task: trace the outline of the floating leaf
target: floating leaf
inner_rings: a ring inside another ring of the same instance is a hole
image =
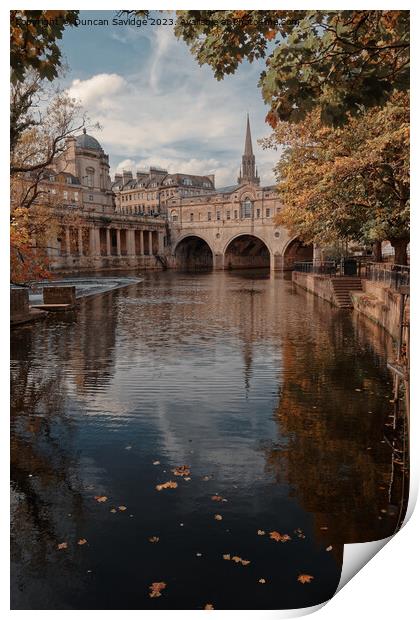
[[[222,515],[218,514],[215,514],[214,517],[215,520],[220,521],[223,519]]]
[[[328,527],[324,526],[319,528],[321,529],[319,530],[326,531],[328,530]]]
[[[183,477],[184,481],[190,481],[191,479],[191,477],[184,477],[184,479]]]
[[[122,512],[127,510],[127,507],[123,505],[122,505],[118,507],[118,510]]]
[[[160,465],[160,461],[157,460],[153,462],[153,466],[154,465],[157,466],[155,465]]]
[[[266,583],[266,580],[264,578],[260,578],[258,581],[259,583],[264,584]]]
[[[212,477],[208,475],[204,475],[206,476],[203,476],[202,480],[205,481],[209,481],[211,478]]]
[[[165,589],[166,587],[166,583],[164,582],[153,582],[149,588],[150,592],[149,593],[149,597],[152,598],[160,597],[161,595],[161,591]]]
[[[176,476],[189,476],[190,474],[190,467],[186,465],[183,465],[172,469],[172,473]]]
[[[156,485],[156,490],[160,491],[164,489],[170,488],[172,489],[177,488],[178,485],[177,482],[169,481],[168,482]]]
[[[148,539],[150,543],[158,543],[160,539],[160,538],[156,536],[153,536]]]
[[[250,560],[245,560],[238,556],[232,556],[230,559],[236,563],[239,563],[245,566],[250,564]]]
[[[219,502],[224,501],[223,497],[219,495],[213,495],[211,498],[212,501],[216,501]]]
[[[114,508],[113,508],[109,511],[112,513],[117,513],[117,510]]]
[[[61,550],[69,548],[68,547],[68,546],[67,542],[62,542],[57,545],[57,549]]]
[[[333,548],[331,545],[327,547],[326,550],[328,552],[330,552]]]
[[[207,603],[204,608],[204,610],[214,610],[214,608],[212,604],[211,603]]]
[[[267,533],[263,530],[257,530],[257,535],[259,536],[263,536]]]
[[[315,578],[311,575],[305,574],[300,574],[297,579],[299,582],[303,584],[309,583]]]
[[[99,503],[103,503],[107,501],[108,499],[108,497],[106,496],[95,496],[94,499]]]
[[[125,447],[125,450],[130,450],[133,448],[131,447],[133,446],[129,445]]]
[[[231,560],[231,558],[230,554],[224,554],[223,557],[224,560]]]
[[[82,538],[77,541],[77,544],[81,546],[86,544],[87,543],[87,539],[83,538]]]
[[[197,557],[202,557],[202,553],[198,552],[196,554]]]
[[[287,534],[280,534],[279,532],[275,531],[271,532],[270,533],[270,537],[271,539],[276,541],[277,542],[286,542],[291,540],[291,537]]]

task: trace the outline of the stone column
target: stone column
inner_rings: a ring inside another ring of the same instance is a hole
[[[121,256],[121,243],[120,234],[120,230],[118,227],[116,230],[117,254],[117,256]]]
[[[93,227],[92,226],[89,230],[89,255],[92,256],[96,256],[97,254],[97,249],[99,246],[98,240],[97,235],[98,237],[99,230]]]
[[[139,231],[140,249],[140,255],[143,256],[144,254],[144,239],[143,235],[144,231],[142,230]]]
[[[149,255],[152,256],[153,254],[153,246],[152,239],[153,239],[152,235],[152,231],[149,230],[148,232],[149,234]]]
[[[78,229],[78,252],[79,256],[83,256],[83,230],[80,226]]]
[[[110,233],[110,229],[108,228],[106,228],[106,255],[109,256],[111,255],[111,244]]]
[[[132,229],[127,229],[126,234],[127,252],[129,256],[134,256],[135,254],[135,231]]]
[[[65,239],[66,255],[69,256],[71,255],[70,234],[70,227],[67,226],[65,229]]]
[[[159,230],[158,233],[158,254],[162,255],[164,251],[163,240],[164,235]]]

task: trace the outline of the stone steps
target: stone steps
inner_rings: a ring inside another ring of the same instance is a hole
[[[357,277],[347,277],[346,276],[339,278],[331,278],[334,293],[334,297],[338,307],[343,308],[352,308],[353,306],[352,300],[350,296],[349,291],[363,291],[362,286],[361,279]]]

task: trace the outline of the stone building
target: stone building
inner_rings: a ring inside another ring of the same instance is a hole
[[[45,174],[42,182],[58,217],[61,229],[48,245],[52,269],[62,271],[75,271],[125,268],[158,269],[166,267],[199,269],[203,268],[230,269],[252,267],[268,267],[272,270],[290,269],[296,260],[312,260],[313,246],[304,246],[297,238],[291,238],[287,230],[276,224],[274,219],[282,207],[275,186],[261,186],[252,145],[250,122],[247,117],[244,149],[237,184],[216,189],[214,175],[169,174],[167,170],[153,167],[146,171],[116,173],[113,183],[109,174],[109,159],[98,141],[84,130],[79,136],[68,138],[65,150]]]
[[[112,187],[116,197],[116,211],[120,213],[150,215],[155,216],[167,214],[167,202],[174,197],[182,197],[194,195],[203,195],[214,191],[214,175],[201,176],[179,173],[168,175],[168,171],[157,167],[152,167],[147,171],[137,171],[134,178],[132,171],[125,170],[121,173],[116,173]]]
[[[269,267],[272,271],[292,268],[295,261],[312,260],[313,247],[303,245],[297,238],[292,238],[286,229],[276,224],[274,219],[282,207],[280,199],[275,186],[261,186],[253,151],[249,118],[247,118],[244,150],[237,184],[213,190],[203,195],[198,193],[190,196],[172,196],[167,203],[167,211],[171,234],[170,255],[167,260],[171,266],[179,266],[187,268],[199,268],[212,267],[216,269],[229,269],[255,267]]]
[[[61,234],[51,241],[51,246],[49,251],[52,269],[64,271],[135,267],[146,268],[162,268],[166,229],[166,223],[163,217],[158,214],[132,212],[126,213],[116,209],[115,198],[109,173],[109,159],[96,139],[84,130],[82,134],[68,139],[65,151],[59,156],[43,181],[57,197],[56,212],[62,223]],[[64,178],[66,185],[64,190],[61,182]]]

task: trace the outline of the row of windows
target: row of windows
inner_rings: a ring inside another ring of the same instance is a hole
[[[253,213],[252,202],[251,206],[245,202],[241,206],[240,210],[225,210],[225,219],[228,220],[248,219],[252,218],[252,211]],[[171,221],[178,221],[178,211],[174,210],[171,213]],[[265,210],[265,217],[269,219],[272,215],[272,209],[267,207]],[[255,219],[260,219],[262,210],[258,207],[255,211]],[[222,220],[222,210],[216,210],[216,220]],[[189,221],[194,222],[197,214],[193,212],[190,212]],[[207,221],[212,221],[213,217],[213,213],[209,210],[207,213]],[[201,220],[201,213],[198,212],[198,222]],[[279,207],[275,211],[280,212]]]
[[[155,200],[158,198],[159,194],[158,192],[154,192],[150,193],[139,193],[121,194],[121,201],[124,202],[135,200]],[[182,196],[189,196],[194,195],[200,193],[200,190],[195,189],[191,190],[185,190],[183,189],[179,191],[175,189],[169,190],[163,190],[160,192],[160,196],[167,198],[174,195],[178,193]]]

